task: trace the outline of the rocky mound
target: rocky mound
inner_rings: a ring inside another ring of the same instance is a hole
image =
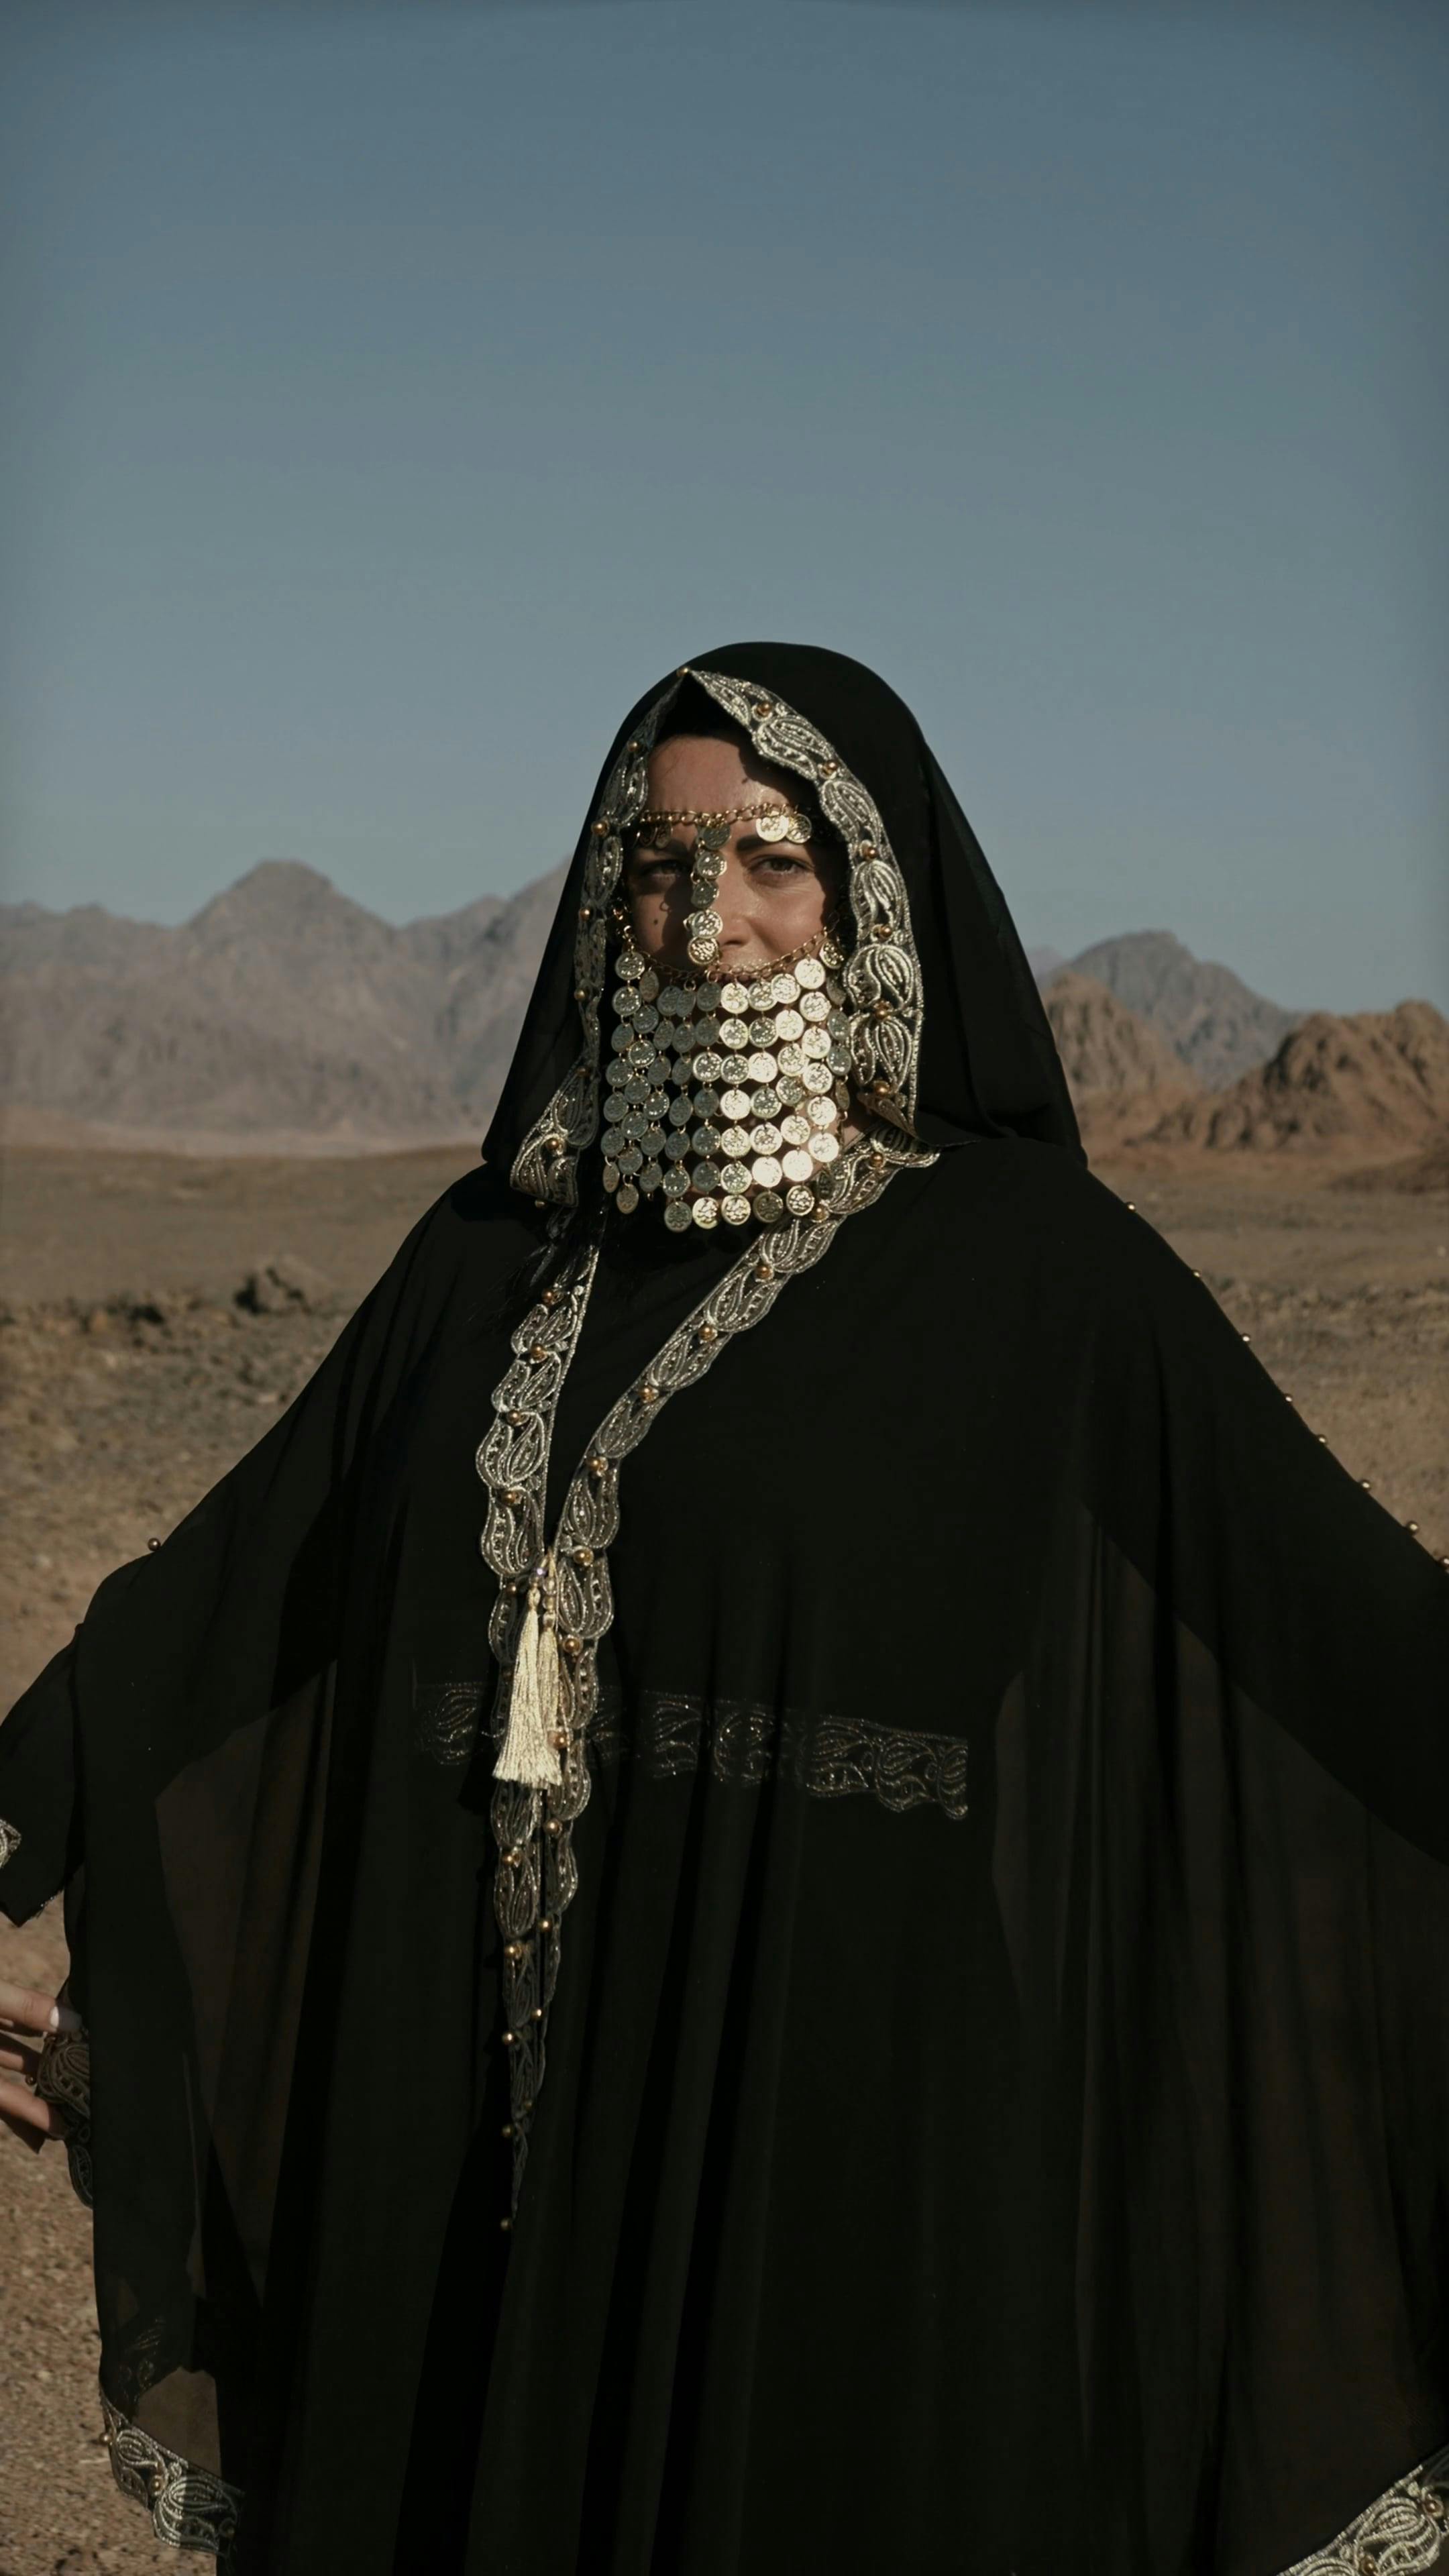
[[[1043,1000],[1084,1135],[1092,1142],[1121,1141],[1156,1124],[1176,1104],[1197,1094],[1197,1082],[1168,1043],[1143,1019],[1122,1004],[1104,985],[1072,968],[1062,969],[1043,983]]]
[[[1168,1112],[1151,1131],[1151,1143],[1194,1145],[1216,1150],[1353,1150],[1380,1158],[1442,1151],[1449,1136],[1449,1022],[1427,1002],[1409,1001],[1388,1012],[1337,1016],[1313,1013],[1284,1040],[1271,1060],[1221,1093],[1203,1095]]]
[[[1094,944],[1071,961],[1074,970],[1106,986],[1123,1005],[1151,1024],[1201,1084],[1212,1089],[1230,1084],[1270,1057],[1302,1017],[1256,993],[1227,967],[1199,959],[1171,933],[1157,931],[1128,934]]]

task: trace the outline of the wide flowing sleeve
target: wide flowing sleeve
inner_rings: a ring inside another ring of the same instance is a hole
[[[1088,1318],[1054,1433],[1061,1465],[1025,1674],[998,1727],[994,1872],[1021,2013],[1024,2200],[1032,2246],[1026,2369],[1041,2413],[1055,2422],[1104,2567],[1279,2576],[1372,2512],[1425,2552],[1393,2563],[1428,2568],[1441,2535],[1404,2483],[1449,2430],[1449,1575],[1335,1459],[1198,1282],[1139,1218],[1088,1206],[1076,1282],[1041,1309]],[[1377,2563],[1341,2552],[1324,2569]]]
[[[0,1910],[23,1923],[72,1879],[86,1858],[86,1816],[102,1813],[108,1772],[130,1797],[143,1779],[160,1780],[255,1709],[279,1705],[327,1664],[333,1653],[353,1472],[404,1365],[408,1337],[436,1284],[437,1210],[422,1219],[292,1406],[152,1554],[117,1568],[101,1582],[72,1640],[55,1655],[0,1726]]]

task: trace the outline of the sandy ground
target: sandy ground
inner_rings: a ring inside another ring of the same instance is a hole
[[[10,1146],[0,1194],[0,1419],[6,1462],[7,1543],[0,1569],[4,1705],[68,1636],[101,1574],[171,1527],[302,1383],[414,1218],[470,1161],[465,1148],[362,1158],[187,1157]],[[1253,1167],[1195,1161],[1108,1166],[1103,1173],[1203,1274],[1271,1372],[1349,1468],[1438,1555],[1449,1557],[1449,1193],[1335,1187],[1332,1166]],[[0,2576],[132,2576],[177,2564],[113,2488],[99,2435],[86,2215],[71,2198],[60,2152],[33,2157],[0,2134]],[[0,1925],[0,1977],[56,1988],[66,1963],[57,1907],[22,1932]],[[236,1302],[237,1290],[272,1258],[295,1292],[263,1281],[259,1312]]]

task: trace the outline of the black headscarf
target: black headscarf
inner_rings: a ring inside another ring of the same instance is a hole
[[[696,666],[766,759],[801,764],[850,857],[858,968],[888,988],[883,1144],[868,1137],[826,1219],[728,1245],[600,1215],[588,1165],[602,860],[640,783],[654,692],[606,769],[482,1170],[428,1212],[299,1401],[152,1557],[118,1572],[0,1732],[1,1902],[19,1920],[65,1883],[75,1999],[90,2031],[100,2361],[117,2465],[170,2536],[231,2545],[248,2576],[594,2576],[877,2576],[1324,2576],[1435,2563],[1449,2498],[1449,2331],[1449,1582],[1306,1428],[1188,1270],[1082,1167],[1034,992],[985,866],[906,714],[872,676],[828,655],[743,646]],[[494,1787],[489,1717],[518,1623],[497,1571],[508,1498],[473,1463],[491,1423],[554,1539],[577,1508],[566,1581],[598,1659],[567,1832]],[[594,1286],[580,1317],[568,1267],[514,1326],[514,1284],[575,1209]],[[533,2068],[522,2196],[511,2080]]]

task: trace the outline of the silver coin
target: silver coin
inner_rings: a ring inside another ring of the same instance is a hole
[[[721,1094],[713,1087],[705,1087],[697,1091],[693,1096],[693,1105],[696,1116],[705,1119],[711,1119],[716,1116],[721,1107]]]
[[[687,1125],[692,1114],[691,1105],[688,1098],[676,1094],[669,1102],[668,1113],[669,1124],[676,1129]]]
[[[748,1066],[748,1057],[738,1054],[724,1056],[722,1079],[729,1084],[738,1085],[746,1079]]]
[[[666,1130],[657,1120],[651,1118],[646,1125],[640,1140],[647,1153],[656,1154],[662,1152],[665,1141]]]
[[[809,1150],[812,1159],[819,1164],[831,1163],[838,1157],[840,1150],[839,1140],[829,1131],[818,1131],[812,1138]]]
[[[626,1148],[628,1140],[623,1130],[618,1128],[605,1129],[601,1142],[602,1151],[606,1160],[617,1163],[618,1157]]]
[[[678,1056],[690,1056],[696,1049],[696,1025],[692,1018],[679,1020],[670,1025],[667,1034],[669,1047]]]
[[[658,1159],[650,1159],[645,1162],[638,1176],[639,1187],[647,1194],[651,1194],[660,1188],[663,1175],[662,1167]]]
[[[736,1124],[727,1128],[722,1132],[721,1149],[725,1154],[737,1160],[749,1151],[748,1130]]]
[[[615,1161],[609,1159],[604,1162],[603,1173],[603,1184],[606,1190],[612,1192],[618,1188],[620,1179],[619,1169]]]
[[[772,1154],[763,1154],[753,1161],[751,1168],[753,1181],[759,1189],[775,1191],[782,1177],[781,1165]]]
[[[703,1195],[717,1195],[721,1186],[721,1177],[718,1165],[712,1161],[702,1160],[695,1163],[692,1169],[692,1183],[695,1191]]]
[[[808,1028],[800,1042],[801,1055],[807,1060],[818,1060],[828,1055],[830,1042],[824,1030],[817,1027]]]
[[[780,1075],[799,1075],[803,1070],[806,1060],[800,1043],[787,1042],[779,1046],[776,1058]]]
[[[778,1152],[781,1141],[781,1130],[772,1122],[761,1122],[751,1129],[750,1143],[753,1153],[772,1157]]]
[[[632,1110],[622,1123],[625,1135],[632,1141],[636,1142],[642,1140],[648,1121],[641,1110]]]
[[[762,1224],[770,1225],[779,1221],[784,1212],[784,1203],[774,1190],[762,1188],[755,1193],[753,1201],[753,1213]]]
[[[781,1167],[785,1180],[793,1184],[800,1184],[809,1180],[815,1167],[810,1153],[796,1146],[781,1157]]]
[[[748,1044],[748,1028],[744,1021],[736,1017],[722,1020],[719,1030],[719,1039],[722,1046],[733,1052],[746,1048]]]
[[[750,1111],[750,1094],[737,1087],[731,1087],[722,1094],[720,1106],[725,1116],[736,1122],[748,1115]]]
[[[682,1164],[672,1163],[664,1170],[662,1188],[666,1197],[672,1199],[685,1196],[689,1188],[688,1174]]]
[[[798,984],[805,991],[817,989],[824,984],[826,971],[818,958],[808,957],[797,961],[793,970]]]
[[[625,949],[618,961],[618,972],[621,978],[636,982],[641,979],[645,971],[645,961],[637,951],[631,947]]]
[[[670,1103],[670,1093],[662,1087],[649,1091],[645,1106],[652,1121],[661,1121],[666,1117]]]
[[[704,1122],[694,1130],[694,1144],[696,1153],[712,1156],[717,1155],[722,1145],[722,1131],[713,1122]]]
[[[639,1009],[639,1002],[636,990],[628,984],[622,984],[615,991],[613,997],[613,1009],[620,1018],[632,1019]]]
[[[637,1190],[629,1181],[621,1182],[617,1193],[615,1203],[622,1214],[630,1214],[638,1207],[639,1195]]]
[[[776,1087],[783,1106],[791,1108],[798,1104],[805,1095],[805,1088],[799,1073],[788,1073],[780,1075]]]
[[[720,1202],[720,1216],[728,1225],[737,1226],[745,1224],[751,1215],[749,1197],[738,1194],[731,1194],[723,1197]]]
[[[830,1012],[830,1003],[823,992],[813,991],[803,995],[799,1006],[802,1019],[809,1023],[818,1024],[827,1022]]]
[[[664,1211],[664,1221],[670,1230],[682,1232],[691,1228],[692,1218],[689,1204],[682,1198],[676,1197],[669,1200]]]
[[[665,1156],[672,1162],[677,1162],[685,1158],[690,1150],[689,1139],[682,1129],[675,1127],[666,1140],[664,1150]]]
[[[774,998],[777,1006],[784,1007],[793,1006],[798,1000],[800,988],[797,977],[790,970],[783,970],[774,978]]]
[[[843,1043],[848,1040],[850,1033],[850,1016],[842,1009],[831,1009],[827,1025],[828,1031],[833,1040]]]
[[[806,1094],[817,1096],[830,1092],[832,1088],[831,1075],[825,1064],[810,1062],[805,1065],[802,1079]]]
[[[720,992],[720,1000],[725,1010],[736,1016],[748,1009],[750,1005],[750,996],[747,987],[738,981],[730,981],[723,985]]]
[[[678,986],[666,985],[660,994],[659,1007],[662,1014],[669,1018],[678,1017],[685,1006],[683,996]]]
[[[773,1046],[775,1034],[772,1020],[763,1016],[757,1016],[749,1022],[749,1042],[752,1049],[767,1048]]]
[[[652,967],[647,967],[639,979],[636,988],[642,1002],[653,1002],[660,995],[660,978]]]
[[[650,1087],[647,1081],[642,1075],[631,1072],[622,1087],[625,1104],[635,1108],[642,1108],[648,1099]]]
[[[807,1143],[811,1130],[810,1124],[805,1116],[790,1113],[780,1120],[780,1131],[783,1142],[792,1147],[800,1147]]]
[[[815,1193],[807,1186],[796,1184],[788,1189],[786,1196],[786,1206],[792,1216],[801,1217],[810,1215],[815,1204]]]
[[[632,1143],[616,1157],[620,1171],[632,1175],[640,1170],[645,1158],[637,1145]]]
[[[627,1020],[623,1020],[611,1033],[610,1044],[612,1052],[623,1053],[634,1043],[632,1028]]]
[[[791,1007],[776,1012],[773,1022],[774,1035],[777,1040],[789,1042],[799,1040],[805,1024],[800,1012]]]
[[[636,1029],[646,1034],[654,1033],[659,1025],[659,1014],[652,1005],[641,1002],[635,1014],[634,1023]]]
[[[807,1114],[812,1125],[822,1129],[835,1127],[838,1115],[834,1098],[828,1095],[817,1095],[811,1099]]]
[[[712,1229],[718,1222],[719,1211],[716,1199],[711,1196],[695,1197],[690,1208],[693,1223],[702,1229]]]
[[[751,1100],[751,1115],[756,1119],[777,1117],[781,1104],[780,1095],[777,1087],[766,1084],[753,1093]]]
[[[692,1062],[692,1070],[696,1081],[702,1084],[713,1084],[718,1082],[723,1070],[721,1058],[717,1053],[707,1050],[695,1055]]]
[[[605,1082],[611,1088],[621,1087],[631,1079],[630,1069],[619,1057],[613,1056],[605,1067]]]
[[[851,1057],[848,1049],[844,1045],[834,1044],[829,1046],[826,1061],[832,1073],[842,1076],[851,1070]]]
[[[721,1187],[728,1193],[736,1196],[750,1187],[751,1175],[748,1166],[735,1156],[722,1165],[720,1179]]]
[[[761,1051],[750,1054],[748,1061],[748,1079],[756,1085],[773,1083],[777,1077],[779,1068],[776,1056],[772,1053]]]

